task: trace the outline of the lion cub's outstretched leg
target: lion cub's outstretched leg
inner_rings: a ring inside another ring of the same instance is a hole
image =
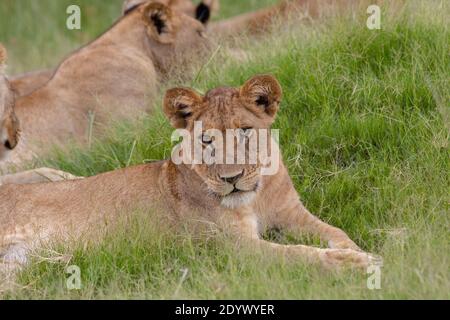
[[[322,221],[308,211],[299,199],[297,192],[291,183],[291,185],[287,192],[281,195],[278,201],[277,210],[270,215],[269,219],[273,225],[271,226],[280,228],[291,231],[295,233],[306,233],[315,236],[319,236],[322,241],[326,242],[329,248],[338,249],[351,249],[361,251],[361,250],[349,237],[345,232]]]
[[[9,174],[4,176],[0,176],[0,185],[11,184],[26,184],[46,182],[54,182],[68,180],[82,179],[82,177],[78,177],[73,175],[69,173],[54,169],[48,168],[40,168],[38,169],[21,172],[14,174]]]
[[[330,248],[337,249],[351,249],[361,251],[361,250],[349,237],[344,231],[336,227],[330,225],[322,221],[310,213],[299,201],[291,208],[286,210],[279,215],[281,224],[285,228],[295,232],[302,232],[317,236],[322,240],[326,242]]]
[[[365,269],[376,261],[374,257],[367,253],[350,249],[326,249],[303,245],[283,245],[266,241],[260,238],[258,231],[257,219],[257,215],[248,210],[244,209],[237,214],[237,218],[233,224],[234,230],[240,237],[243,241],[257,246],[261,249],[282,254],[289,258],[299,258],[308,263],[317,263],[328,269],[338,269],[346,267]]]

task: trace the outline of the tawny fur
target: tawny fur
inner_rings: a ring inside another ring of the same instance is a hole
[[[0,187],[0,243],[4,256],[18,257],[4,262],[4,269],[21,266],[26,260],[26,253],[30,250],[39,248],[50,241],[69,239],[82,241],[98,234],[120,217],[141,210],[158,208],[164,218],[157,223],[177,222],[182,223],[188,219],[207,222],[234,236],[242,243],[263,248],[312,263],[318,263],[329,268],[339,268],[345,266],[364,268],[373,262],[373,257],[361,251],[358,247],[344,232],[321,221],[307,210],[301,202],[285,167],[282,162],[277,174],[269,176],[261,176],[261,164],[247,165],[176,165],[170,160],[115,171],[82,180],[22,186],[10,185]],[[221,131],[251,126],[256,129],[269,128],[274,121],[281,99],[281,87],[274,77],[266,75],[253,77],[240,88],[218,88],[203,96],[189,89],[181,88],[168,90],[164,104],[164,111],[176,128],[192,129],[194,121],[202,121],[205,128],[214,128]],[[261,232],[272,227],[317,235],[332,247],[328,249],[299,245],[282,245],[265,241],[260,238]],[[237,181],[230,182],[221,178],[236,175],[237,171],[243,173]],[[230,184],[240,190],[231,194]]]
[[[18,97],[25,96],[42,87],[50,80],[56,70],[48,70],[42,70],[30,72],[23,74],[11,77],[9,79],[12,87]]]

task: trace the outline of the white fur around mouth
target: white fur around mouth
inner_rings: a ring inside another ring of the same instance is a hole
[[[232,193],[222,198],[221,205],[227,208],[231,209],[235,209],[249,204],[254,200],[256,196],[256,192],[254,191],[246,191],[248,192],[244,192]]]

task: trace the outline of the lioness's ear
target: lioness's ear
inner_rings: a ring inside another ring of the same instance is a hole
[[[199,108],[203,98],[193,90],[186,88],[175,88],[167,91],[164,100],[164,112],[170,121],[173,127],[180,129],[182,128],[186,128],[188,119],[189,119],[194,111]]]
[[[281,101],[282,95],[282,89],[279,83],[276,78],[270,75],[259,75],[254,77],[249,80],[241,87],[240,92],[240,96],[248,100],[252,103],[261,108],[270,116],[274,116],[278,110]]]
[[[197,5],[196,10],[196,19],[203,23],[203,24],[207,24],[209,21],[211,17],[211,15],[217,11],[219,6],[218,0],[204,0],[199,4]]]
[[[210,8],[202,2],[196,7],[195,18],[201,22],[203,24],[207,24],[208,20],[209,21],[211,14]]]
[[[145,6],[144,13],[144,19],[147,25],[147,31],[152,38],[161,43],[166,44],[172,43],[175,39],[175,33],[173,19],[173,13],[171,9],[163,4],[159,3],[151,3]]]

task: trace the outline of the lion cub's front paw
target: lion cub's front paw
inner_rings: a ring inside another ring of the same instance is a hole
[[[353,268],[357,269],[366,270],[369,266],[374,265],[381,265],[382,261],[381,257],[378,257],[365,252],[352,250],[353,249],[321,249],[320,255],[320,260],[323,265],[328,269],[332,269]]]

